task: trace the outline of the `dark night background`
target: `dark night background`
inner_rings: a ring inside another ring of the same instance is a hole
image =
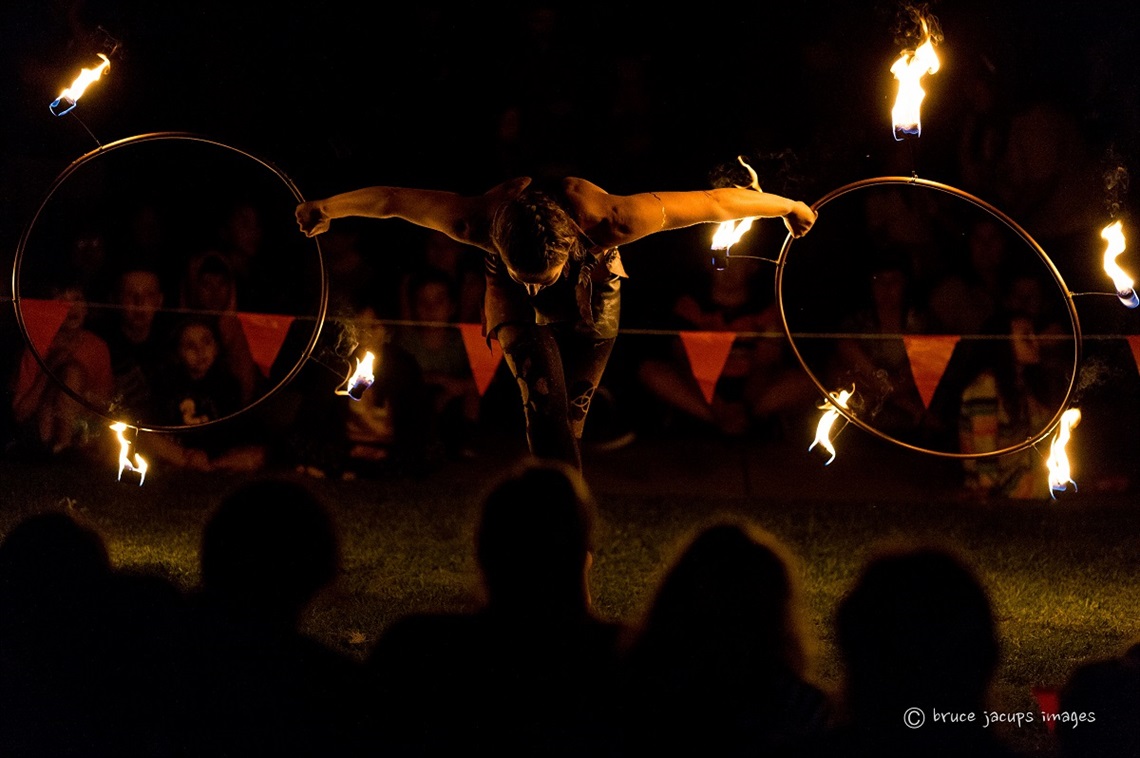
[[[303,12],[228,2],[156,3],[152,2],[6,2],[3,12],[4,231],[19,227],[59,168],[94,145],[74,119],[52,117],[46,106],[103,45],[100,27],[123,44],[110,72],[75,111],[103,143],[154,130],[192,131],[233,143],[280,165],[309,197],[369,182],[477,190],[516,174],[575,173],[616,192],[706,186],[710,170],[740,153],[792,151],[808,202],[840,183],[876,174],[898,147],[890,137],[891,63],[901,49],[899,3],[759,3],[731,10],[707,4],[685,9],[619,4],[538,7],[461,4],[449,7],[333,2],[310,5]],[[952,182],[954,151],[974,80],[987,75],[1017,104],[1046,99],[1073,116],[1095,155],[1114,145],[1126,159],[1133,151],[1137,125],[1135,12],[1128,3],[1017,2],[943,2],[929,6],[943,27],[942,72],[928,81],[922,142],[923,175]]]

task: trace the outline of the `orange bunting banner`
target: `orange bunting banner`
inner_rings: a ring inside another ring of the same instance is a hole
[[[251,354],[255,363],[265,376],[270,376],[272,366],[275,361],[283,343],[294,320],[293,316],[239,312],[237,316],[250,348]]]
[[[726,362],[736,336],[736,332],[712,331],[681,331],[679,335],[687,355],[692,372],[698,383],[707,402],[712,403],[717,382]]]
[[[925,407],[929,408],[935,390],[945,371],[953,351],[960,339],[960,335],[904,335],[903,340],[915,382]]]
[[[20,304],[25,329],[33,349],[41,356],[46,356],[58,331],[66,319],[73,303],[65,300],[50,300],[22,298]]]
[[[489,344],[482,332],[482,326],[478,324],[458,324],[470,365],[480,396],[484,394],[494,376],[503,357],[501,347],[497,340],[491,340]]]
[[[1127,335],[1127,340],[1131,350],[1131,352],[1139,370],[1140,370],[1140,335]]]

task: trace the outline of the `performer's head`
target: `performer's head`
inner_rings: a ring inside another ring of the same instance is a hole
[[[492,220],[491,234],[511,277],[521,283],[537,289],[555,283],[561,275],[568,260],[581,254],[578,227],[569,216],[551,197],[540,191],[526,191],[518,197],[501,205]]]

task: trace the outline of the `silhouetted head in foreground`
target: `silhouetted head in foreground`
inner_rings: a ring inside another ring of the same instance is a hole
[[[1140,657],[1135,648],[1124,656],[1084,663],[1075,669],[1059,693],[1059,714],[1063,719],[1054,723],[1054,731],[1063,758],[1121,758],[1140,755],[1140,728],[1137,721],[1140,716]]]
[[[47,607],[64,606],[78,598],[87,599],[92,590],[111,576],[111,566],[103,540],[95,531],[79,523],[69,515],[61,512],[51,512],[31,516],[15,526],[0,545],[0,600],[6,604],[28,602],[40,611]]]
[[[841,602],[837,616],[838,643],[847,668],[847,702],[857,720],[903,725],[903,711],[910,707],[981,711],[999,656],[992,611],[986,592],[972,571],[954,555],[941,549],[925,547],[886,553],[868,563],[851,593]]]
[[[202,544],[202,585],[206,595],[233,609],[270,619],[291,623],[319,590],[331,582],[336,574],[339,559],[337,542],[329,516],[323,506],[309,490],[300,484],[281,480],[262,480],[243,485],[225,498],[206,526]]]
[[[797,591],[787,550],[771,535],[756,527],[729,523],[708,527],[689,543],[660,586],[643,627],[643,644],[662,649],[657,652],[688,659],[696,679],[732,681],[746,671],[751,676],[784,672],[802,676],[806,657],[796,605]]]
[[[476,537],[476,554],[491,608],[576,613],[584,611],[589,603],[585,577],[590,561],[595,504],[591,493],[578,471],[562,463],[545,460],[527,460],[498,482],[485,497]]]

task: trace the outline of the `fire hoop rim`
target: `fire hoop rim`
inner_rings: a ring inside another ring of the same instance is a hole
[[[828,203],[846,194],[869,187],[895,185],[914,185],[942,192],[966,201],[997,219],[1028,245],[1045,265],[1063,297],[1070,320],[1074,342],[1073,364],[1069,383],[1063,399],[1053,417],[1035,434],[1020,442],[997,450],[981,453],[964,453],[935,450],[898,439],[858,418],[845,408],[835,407],[836,412],[850,423],[882,440],[913,451],[943,458],[973,460],[995,458],[1023,451],[1034,446],[1049,436],[1060,421],[1063,414],[1069,407],[1077,383],[1082,354],[1083,340],[1078,314],[1070,291],[1057,268],[1041,246],[1015,221],[993,205],[963,190],[941,183],[912,176],[884,176],[858,180],[831,191],[810,206],[816,212]],[[809,367],[798,347],[789,327],[784,297],[784,272],[794,238],[788,233],[776,262],[776,298],[785,335],[799,364],[825,400],[830,400],[830,392]]]
[[[54,375],[31,340],[21,306],[20,275],[23,265],[26,245],[43,211],[64,182],[81,167],[108,153],[128,146],[168,140],[200,143],[224,149],[253,161],[279,178],[298,203],[306,201],[291,178],[277,166],[243,149],[203,135],[190,132],[162,131],[134,135],[102,145],[73,160],[52,182],[43,199],[22,233],[14,257],[11,283],[13,308],[21,336],[45,375],[81,405],[99,416],[112,422],[122,422],[137,430],[152,433],[177,433],[201,429],[228,421],[257,407],[289,383],[298,373],[311,356],[326,320],[329,293],[327,275],[319,240],[311,238],[317,257],[319,276],[319,299],[313,331],[295,364],[280,381],[260,394],[257,398],[234,412],[198,425],[167,425],[129,422],[111,415],[108,408],[98,408]]]

